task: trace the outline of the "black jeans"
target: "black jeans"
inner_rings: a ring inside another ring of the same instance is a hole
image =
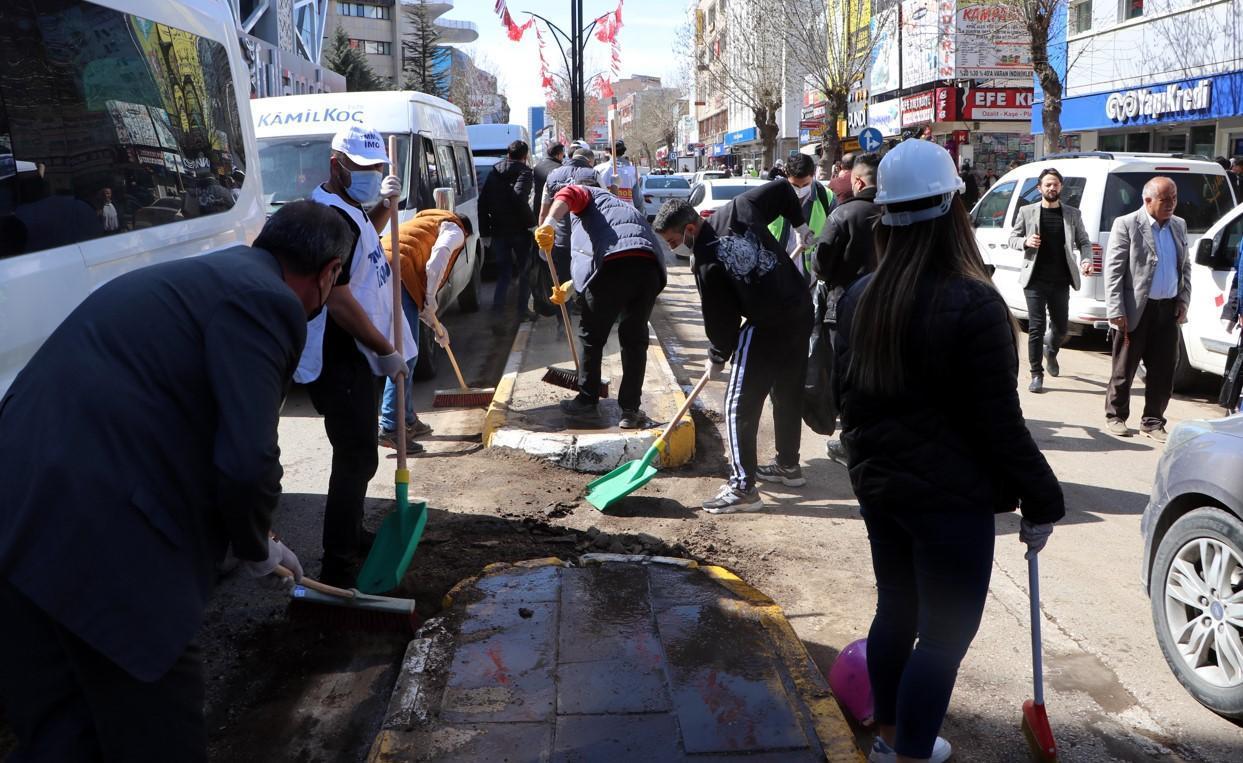
[[[1129,334],[1113,331],[1112,360],[1112,371],[1106,397],[1106,414],[1108,419],[1128,420],[1130,410],[1130,391],[1139,362],[1143,361],[1146,367],[1145,390],[1145,402],[1140,426],[1144,431],[1163,427],[1166,422],[1164,414],[1171,396],[1179,339],[1179,326],[1177,322],[1178,301],[1174,299],[1149,300],[1146,304],[1137,326],[1129,327]]]
[[[579,399],[593,404],[598,402],[604,346],[615,322],[619,320],[618,331],[622,365],[622,378],[616,400],[623,410],[635,410],[640,408],[649,341],[648,321],[661,288],[660,266],[654,259],[642,257],[624,257],[616,260],[605,261],[580,297],[581,315],[579,326],[581,362]]]
[[[13,763],[29,761],[207,761],[203,708],[205,689],[198,649],[191,645],[166,674],[154,682],[139,681],[56,622],[5,581],[0,581],[0,703],[18,740],[18,749],[7,759]]]
[[[1043,349],[1047,345],[1054,354],[1065,341],[1068,331],[1068,311],[1069,285],[1031,281],[1024,290],[1028,313],[1028,349],[1030,369],[1033,376],[1043,374]],[[1046,309],[1049,320],[1046,325]]]
[[[925,759],[930,757],[956,682],[957,671],[981,622],[991,574],[994,548],[994,516],[987,509],[951,512],[912,506],[896,512],[864,505],[861,510],[868,533],[877,587],[877,610],[867,640],[868,671],[874,699],[874,718],[879,725],[896,725],[895,749],[899,755]]]
[[[322,541],[325,557],[347,559],[357,554],[362,530],[362,518],[368,483],[378,469],[378,411],[385,379],[374,375],[354,340],[329,317],[326,323],[323,350],[323,369],[320,376],[307,386],[314,408],[324,417],[325,430],[333,449],[332,462],[324,518]]]
[[[515,234],[497,235],[492,237],[490,248],[495,259],[497,277],[491,306],[493,311],[500,311],[505,308],[508,296],[508,290],[512,279],[516,274],[519,311],[525,310],[530,293],[529,286],[529,274],[531,262],[531,235],[526,232]]]
[[[756,484],[757,454],[756,440],[765,400],[772,395],[776,462],[785,468],[799,465],[802,424],[802,405],[809,341],[814,316],[809,308],[796,313],[788,323],[777,326],[757,326],[748,322],[742,327],[731,363],[731,373],[725,400],[727,442],[731,466],[730,485],[740,491],[749,492]]]

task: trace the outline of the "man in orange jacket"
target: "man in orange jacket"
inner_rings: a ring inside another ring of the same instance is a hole
[[[447,280],[471,230],[470,218],[460,218],[449,210],[453,207],[452,198],[437,198],[437,207],[423,210],[399,226],[398,242],[401,252],[402,307],[417,342],[420,322],[434,332],[437,344],[444,346],[448,340],[447,331],[437,318],[438,305],[437,293]],[[412,382],[417,356],[409,364],[410,373],[406,374],[405,415],[407,430],[407,454],[421,453],[424,448],[413,439],[431,433],[431,427],[418,419],[413,409]],[[396,449],[396,387],[390,382],[385,387],[381,410],[379,440],[382,445]],[[390,237],[384,236],[382,240],[387,258],[392,259]]]

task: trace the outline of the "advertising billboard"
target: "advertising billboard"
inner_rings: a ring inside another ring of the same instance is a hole
[[[997,0],[986,2],[978,1],[958,6],[956,18],[956,77],[961,79],[1028,78],[1032,75],[1030,44],[1025,27],[1016,8]]]
[[[894,91],[900,87],[900,77],[898,19],[899,7],[895,5],[872,16],[870,33],[873,44],[869,78],[869,90],[874,95]]]

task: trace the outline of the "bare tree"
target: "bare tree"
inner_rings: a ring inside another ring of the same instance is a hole
[[[701,76],[701,88],[723,92],[729,101],[751,112],[768,165],[775,161],[774,150],[780,131],[777,117],[784,101],[787,66],[785,51],[784,17],[769,0],[731,0],[724,11],[726,30],[711,50],[703,51],[704,59],[696,62]],[[686,49],[695,50],[693,42]]]
[[[563,67],[558,71],[550,73],[551,87],[546,88],[546,116],[559,126],[570,140],[588,137],[568,135],[572,122],[571,113],[570,80],[567,70]],[[589,131],[593,125],[601,124],[605,120],[608,106],[593,90],[590,84],[585,97],[584,113],[586,126]]]
[[[635,144],[651,166],[655,166],[655,153],[662,146],[668,146],[673,152],[676,141],[678,123],[685,110],[686,102],[680,90],[672,87],[641,91],[634,94],[634,115],[632,121],[619,128],[619,136],[629,142]]]
[[[869,32],[873,0],[784,0],[773,13],[780,17],[784,48],[795,69],[804,72],[807,82],[815,89],[824,94],[826,101],[825,131],[822,145],[824,157],[836,157],[840,148],[836,121],[846,118],[850,90],[866,78],[876,37]]]

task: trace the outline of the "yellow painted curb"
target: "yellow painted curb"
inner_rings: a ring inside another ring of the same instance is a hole
[[[532,324],[524,322],[517,331],[502,377],[497,383],[493,398],[485,414],[481,436],[484,447],[491,447],[491,441],[496,432],[504,426],[507,420],[513,396],[514,384],[521,367],[521,362],[531,335]]]
[[[666,440],[666,448],[660,455],[659,467],[666,468],[681,466],[691,462],[695,454],[696,432],[693,417],[688,413]],[[670,415],[680,409],[686,400],[686,396],[673,373],[672,368],[658,338],[649,344],[649,368],[660,368],[673,401],[668,405],[671,410]],[[652,334],[656,333],[653,325]]]

